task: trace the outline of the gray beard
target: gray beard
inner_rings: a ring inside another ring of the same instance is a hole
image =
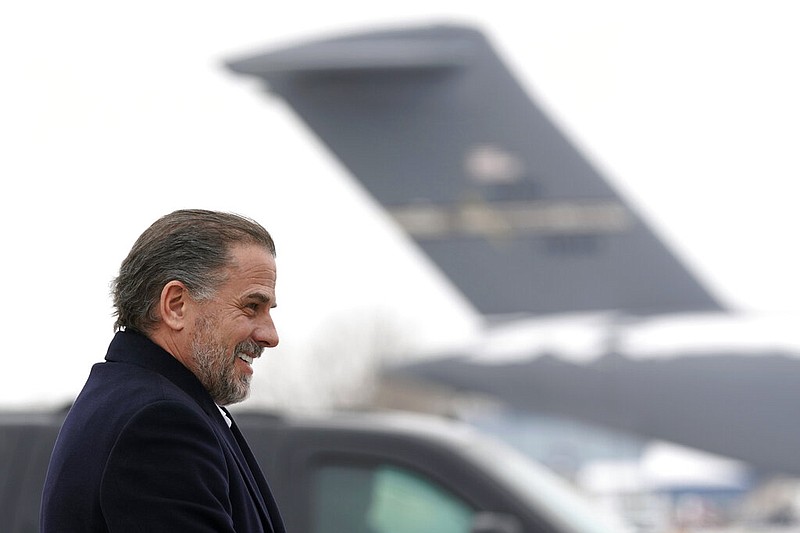
[[[251,375],[245,374],[237,374],[235,367],[235,361],[238,353],[260,351],[259,347],[254,348],[255,343],[250,340],[242,342],[236,346],[233,355],[228,355],[224,346],[214,338],[216,322],[212,317],[205,317],[198,320],[195,336],[192,341],[192,352],[195,366],[194,373],[217,404],[224,406],[240,402],[248,397],[250,389]]]

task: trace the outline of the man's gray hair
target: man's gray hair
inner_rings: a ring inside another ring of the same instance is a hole
[[[177,280],[185,284],[193,298],[200,300],[212,298],[221,283],[225,281],[225,268],[231,261],[230,249],[236,244],[261,245],[275,257],[275,245],[269,233],[257,222],[236,214],[204,210],[179,210],[160,218],[142,233],[121,265],[119,274],[113,281],[111,286],[116,318],[115,329],[132,329],[146,334],[151,332],[160,319],[157,308],[163,287],[171,281]]]

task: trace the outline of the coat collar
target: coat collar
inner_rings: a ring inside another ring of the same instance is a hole
[[[117,331],[109,346],[105,360],[111,362],[118,362],[130,364],[153,371],[165,377],[195,400],[208,415],[224,424],[222,415],[210,395],[195,375],[179,361],[166,351],[147,337],[137,332],[129,331]]]

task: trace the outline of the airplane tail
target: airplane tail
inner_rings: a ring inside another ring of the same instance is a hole
[[[234,72],[262,79],[272,92],[282,97],[477,308],[482,314],[542,314],[581,311],[614,310],[634,315],[684,311],[720,311],[722,307],[529,97],[478,29],[461,26],[432,26],[348,35],[232,60],[226,64]]]

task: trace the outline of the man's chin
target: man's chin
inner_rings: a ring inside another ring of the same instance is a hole
[[[245,384],[241,383],[239,388],[234,391],[227,391],[227,393],[214,398],[215,402],[219,405],[225,406],[239,403],[245,400],[249,397],[250,391],[249,381]]]
[[[241,397],[229,398],[222,402],[218,402],[217,401],[218,405],[227,406],[232,405],[243,402],[245,400],[249,397],[249,393]]]

